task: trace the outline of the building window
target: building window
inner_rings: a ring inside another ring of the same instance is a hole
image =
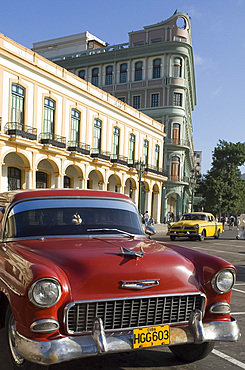
[[[126,83],[127,81],[127,63],[124,63],[120,65],[120,83]]]
[[[162,37],[158,37],[160,38],[155,38],[151,39],[151,43],[157,43],[162,42]]]
[[[180,143],[180,124],[176,123],[174,123],[173,126],[172,144],[177,145],[181,144]]]
[[[71,178],[67,176],[64,176],[64,188],[71,188]]]
[[[93,146],[94,150],[95,150],[99,153],[101,149],[101,135],[102,123],[99,119],[95,119],[94,122],[94,131],[93,142]]]
[[[98,86],[98,85],[99,69],[97,68],[93,68],[92,71],[92,81],[91,81],[93,85]]]
[[[36,188],[47,188],[47,183],[48,177],[47,173],[41,171],[37,171],[39,172],[36,172]]]
[[[144,140],[143,153],[143,161],[146,166],[148,165],[149,149],[149,144],[148,140]]]
[[[153,61],[153,79],[156,78],[160,78],[161,74],[161,59],[159,58],[154,60]]]
[[[180,93],[174,93],[173,96],[173,106],[182,106],[182,94]]]
[[[159,166],[159,160],[160,148],[158,144],[156,144],[155,147],[155,169],[158,170]]]
[[[142,80],[142,72],[143,64],[140,60],[139,62],[136,62],[135,65],[135,81],[139,81]]]
[[[129,152],[128,156],[129,160],[129,163],[133,164],[135,160],[135,136],[134,134],[130,134],[129,139]]]
[[[133,96],[133,107],[136,109],[140,109],[141,107],[141,96],[139,95],[135,96]]]
[[[151,107],[158,107],[159,105],[159,93],[153,93],[155,94],[151,94]]]
[[[170,177],[171,181],[179,181],[179,167],[180,161],[179,157],[175,156],[173,156],[171,160],[171,175]]]
[[[85,80],[85,70],[81,70],[78,72],[78,76],[81,78]]]
[[[79,143],[80,135],[80,113],[78,110],[74,109],[72,109],[71,114],[71,135],[70,140],[71,142],[71,146],[75,146]]]
[[[180,58],[175,58],[174,61],[174,65],[173,76],[176,78],[182,77],[182,59]]]
[[[45,98],[44,101],[44,134],[47,134],[47,138],[50,138],[50,134],[54,134],[54,126],[55,108],[55,101],[49,98]]]
[[[119,142],[120,132],[119,128],[115,127],[113,127],[113,141],[112,154],[114,158],[117,158],[119,154]]]
[[[16,123],[24,124],[24,106],[25,92],[24,88],[17,84],[12,83],[11,110],[11,122]]]
[[[143,40],[142,41],[138,41],[133,43],[134,46],[143,46],[145,43]]]
[[[16,190],[21,189],[21,170],[15,167],[8,167],[8,190]]]
[[[106,68],[106,72],[105,85],[111,85],[112,83],[113,70],[113,66],[107,66]]]

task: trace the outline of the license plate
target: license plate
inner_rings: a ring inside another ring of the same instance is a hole
[[[160,326],[155,326],[143,328],[135,329],[133,331],[133,348],[149,347],[153,346],[166,345],[170,344],[170,336],[169,325],[164,325]]]
[[[184,236],[186,234],[182,233],[179,233],[179,236]]]

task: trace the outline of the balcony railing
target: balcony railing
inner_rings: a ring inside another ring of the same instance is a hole
[[[149,165],[146,165],[145,171],[147,172],[151,172],[162,175],[167,177],[168,175],[168,174],[167,170],[164,170],[164,169],[157,166],[151,165],[147,164]]]
[[[69,141],[68,144],[67,150],[70,151],[78,152],[83,154],[88,155],[90,154],[90,145],[84,143],[73,141]]]
[[[91,156],[93,158],[101,159],[106,160],[110,160],[111,153],[107,151],[104,151],[100,149],[96,148],[92,148],[91,151],[90,157]]]
[[[174,138],[170,139],[169,138],[165,138],[165,144],[169,145],[173,145],[180,146],[190,147],[190,142],[187,140],[178,139]]]
[[[169,180],[173,182],[189,183],[189,177],[185,176],[170,175]]]
[[[127,165],[128,163],[128,158],[124,156],[116,154],[112,154],[110,158],[110,161],[113,163],[121,164],[123,165]]]
[[[39,141],[41,144],[48,145],[52,145],[61,148],[65,148],[66,146],[66,139],[65,137],[48,132],[44,132],[39,134]]]
[[[37,138],[37,129],[33,127],[26,125],[22,123],[16,122],[7,122],[5,126],[4,127],[5,132],[9,135],[14,137],[19,136],[32,140],[36,140]]]

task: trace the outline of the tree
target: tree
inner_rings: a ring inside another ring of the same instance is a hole
[[[212,167],[208,172],[201,180],[199,186],[199,191],[204,199],[204,204],[205,210],[209,211],[217,215],[221,214],[224,215],[228,215],[232,214],[235,215],[245,213],[245,182],[241,177],[241,173],[239,169],[245,162],[245,143],[233,143],[220,140],[212,155]]]

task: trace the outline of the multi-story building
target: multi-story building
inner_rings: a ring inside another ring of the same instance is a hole
[[[157,222],[160,222],[160,202],[162,191],[162,185],[167,179],[163,171],[163,160],[160,154],[163,150],[165,134],[162,124],[81,78],[10,39],[0,34],[0,192],[9,190],[37,188],[76,188],[106,190],[121,192],[133,198],[137,204],[142,191],[141,204],[138,204],[141,212],[148,210]],[[144,172],[137,171],[140,162],[145,162]]]
[[[80,42],[83,46],[79,45],[75,52],[68,52],[67,45],[67,38],[62,37],[33,44],[33,50],[48,58],[76,75],[120,99],[124,103],[128,104],[150,116],[165,126],[165,130],[167,135],[164,148],[164,168],[168,174],[168,182],[163,184],[162,195],[162,221],[168,212],[172,212],[178,216],[190,208],[192,194],[190,184],[191,171],[194,166],[192,126],[191,116],[196,102],[194,67],[190,20],[187,14],[177,13],[165,21],[145,27],[141,30],[129,33],[129,42],[118,45],[98,47],[98,39],[94,36],[94,43],[96,40],[96,49],[91,49],[91,42],[84,41],[83,34],[70,36],[70,41],[72,45]]]

